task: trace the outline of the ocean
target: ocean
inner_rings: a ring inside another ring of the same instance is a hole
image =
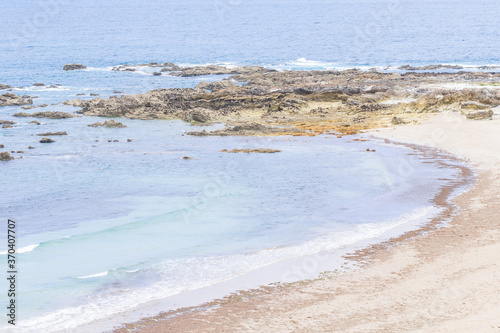
[[[97,332],[132,319],[182,305],[194,305],[238,288],[317,277],[321,271],[340,269],[343,254],[422,226],[442,210],[431,199],[458,176],[457,161],[447,160],[451,167],[443,168],[436,159],[412,148],[376,140],[358,141],[328,137],[193,137],[185,134],[194,128],[181,121],[119,119],[127,128],[91,128],[86,126],[103,118],[85,117],[58,120],[40,119],[42,126],[29,123],[34,119],[11,117],[22,110],[19,106],[0,107],[0,119],[16,121],[16,127],[0,130],[0,143],[9,151],[25,151],[23,158],[0,164],[1,219],[6,222],[0,230],[0,256],[5,263],[7,252],[7,219],[16,220],[18,276],[18,326],[14,332]],[[498,1],[418,1],[394,0],[284,1],[202,0],[174,1],[27,1],[4,4],[0,30],[0,83],[13,86],[15,94],[37,96],[33,103],[49,105],[36,111],[77,111],[60,103],[92,93],[105,97],[145,92],[157,88],[193,87],[201,81],[220,80],[224,75],[187,78],[151,75],[152,69],[144,68],[135,72],[114,72],[112,66],[170,61],[182,66],[212,64],[235,65],[259,65],[282,70],[373,68],[395,72],[400,65],[458,64],[475,71],[479,66],[500,64],[500,36],[496,15],[500,10]],[[328,259],[315,267],[290,274],[289,268],[318,253],[328,254]],[[276,154],[226,154],[221,149],[265,147],[283,151]],[[56,144],[39,144],[38,132],[68,131],[68,136],[55,137]],[[81,63],[89,67],[83,71],[63,72],[62,67],[68,63]],[[1,291],[0,304],[8,303],[7,294]],[[2,330],[10,329],[5,322],[0,322]],[[9,289],[4,278],[2,290]]]

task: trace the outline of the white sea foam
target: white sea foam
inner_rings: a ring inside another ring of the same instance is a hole
[[[159,264],[155,265],[154,269],[159,270],[165,279],[148,287],[117,292],[94,297],[92,302],[74,307],[69,307],[23,321],[20,325],[20,329],[27,332],[35,328],[44,332],[75,331],[81,326],[97,320],[103,320],[125,311],[130,311],[142,304],[152,301],[163,299],[185,291],[201,289],[242,275],[263,267],[289,259],[303,257],[317,253],[324,252],[335,253],[336,249],[356,248],[356,243],[358,247],[388,239],[407,230],[413,229],[425,223],[440,210],[436,206],[422,207],[404,215],[378,223],[358,225],[349,231],[333,232],[315,239],[296,246],[282,247],[259,250],[251,253],[226,256],[214,256],[183,259],[171,259]],[[106,276],[108,271],[80,277],[78,279],[88,279]],[[269,277],[268,283],[275,282],[281,277]],[[134,272],[139,270],[130,270]]]
[[[34,92],[53,91],[67,91],[71,90],[71,88],[66,86],[62,86],[50,87],[50,85],[48,86],[44,86],[38,87],[40,86],[34,86],[20,87],[12,88],[13,91],[29,91]]]
[[[85,276],[79,277],[76,278],[78,279],[86,279],[99,277],[106,276],[108,275],[108,271],[104,271],[106,272],[102,272],[98,273]]]
[[[41,244],[33,244],[17,249],[16,248],[16,253],[20,254],[23,253],[27,253],[31,252]],[[0,255],[7,255],[8,253],[8,251],[2,251],[1,253],[0,251]]]

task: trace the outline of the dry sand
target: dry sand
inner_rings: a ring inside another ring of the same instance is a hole
[[[128,326],[134,331],[147,332],[399,332],[403,331],[422,332],[500,332],[500,216],[500,118],[489,121],[469,121],[456,114],[441,113],[419,125],[405,125],[373,132],[375,136],[396,141],[433,146],[465,159],[478,173],[474,188],[453,200],[460,208],[460,214],[451,221],[449,226],[402,242],[397,246],[381,247],[374,251],[367,251],[363,257],[365,263],[362,269],[345,272],[333,278],[263,290],[245,299],[236,298],[216,308],[185,313],[166,320],[161,316]]]

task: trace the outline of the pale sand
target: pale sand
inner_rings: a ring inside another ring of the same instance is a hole
[[[399,332],[404,331],[427,332],[500,332],[500,120],[486,121],[469,121],[456,114],[440,114],[419,125],[406,125],[374,132],[375,136],[396,141],[433,146],[465,159],[479,173],[474,188],[454,200],[462,211],[448,226],[403,242],[396,246],[377,249],[364,257],[367,263],[362,269],[341,274],[333,278],[285,287],[277,287],[242,300],[236,300],[209,311],[196,311],[165,320],[148,319],[134,325],[134,330],[146,332]]]

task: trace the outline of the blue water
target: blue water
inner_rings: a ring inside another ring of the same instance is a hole
[[[119,120],[129,127],[121,129],[90,128],[86,125],[103,119],[90,117],[56,120],[42,119],[43,125],[28,124],[33,119],[11,117],[21,107],[4,107],[0,109],[0,119],[17,121],[15,128],[0,130],[0,142],[8,151],[24,150],[23,158],[0,165],[1,219],[13,218],[18,222],[19,295],[19,319],[27,332],[70,331],[93,320],[108,318],[148,301],[165,298],[187,290],[195,290],[277,262],[322,251],[333,253],[365,241],[378,241],[382,235],[401,225],[413,227],[425,222],[438,211],[429,200],[457,171],[438,167],[417,155],[407,155],[412,151],[378,142],[356,142],[332,137],[292,138],[191,137],[183,134],[194,128],[180,121]],[[182,65],[214,63],[232,65],[259,65],[281,69],[361,68],[445,63],[467,65],[471,70],[481,65],[500,64],[500,38],[496,15],[500,9],[498,1],[245,1],[241,0],[187,1],[75,1],[54,0],[11,2],[3,5],[0,32],[0,83],[15,86],[14,93],[38,96],[34,104],[50,104],[35,111],[54,110],[72,112],[78,109],[59,104],[81,93],[111,96],[117,90],[129,95],[157,88],[193,87],[202,80],[214,80],[222,77],[179,78],[149,75],[151,71],[113,72],[111,66],[170,61]],[[282,153],[255,155],[220,153],[221,149],[260,147],[282,149]],[[34,134],[52,131],[67,131],[69,136],[55,137],[56,143],[44,146]],[[75,62],[89,66],[86,71],[62,72],[63,65]],[[62,85],[56,88],[31,87],[34,82]],[[376,148],[377,153],[367,153],[365,148]],[[5,240],[5,228],[0,230],[0,239]],[[281,279],[273,275],[268,282]],[[2,292],[1,305],[7,300]]]

